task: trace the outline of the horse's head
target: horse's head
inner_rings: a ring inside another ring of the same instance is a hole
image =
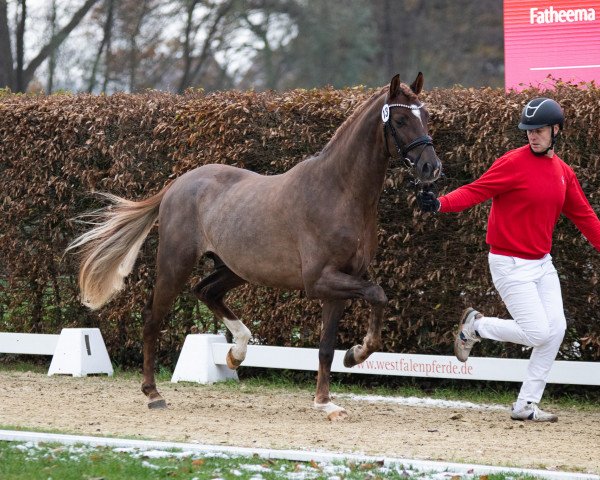
[[[420,71],[414,82],[408,87],[400,82],[399,75],[394,76],[390,84],[386,101],[383,106],[381,114],[384,125],[384,140],[388,153],[395,158],[402,158],[406,165],[414,170],[417,180],[426,184],[434,182],[441,174],[442,165],[434,150],[432,140],[428,133],[428,125],[429,115],[424,105],[419,101],[418,96],[422,89],[424,80],[423,75]],[[396,155],[389,153],[395,151]]]

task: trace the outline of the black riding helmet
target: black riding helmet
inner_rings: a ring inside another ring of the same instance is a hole
[[[563,130],[564,116],[562,109],[558,103],[550,98],[543,97],[539,97],[529,101],[522,111],[521,120],[517,128],[524,130],[532,130],[547,126],[559,125],[559,129]],[[551,130],[551,144],[544,152],[536,152],[530,147],[531,152],[537,156],[543,156],[549,151],[554,148],[556,137],[554,133],[554,129]]]
[[[544,126],[558,124],[562,131],[564,120],[564,115],[561,107],[557,102],[549,98],[544,97],[540,97],[529,101],[523,110],[518,128],[522,130],[530,130],[540,128]]]

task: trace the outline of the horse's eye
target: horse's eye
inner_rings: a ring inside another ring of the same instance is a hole
[[[406,122],[404,118],[402,117],[401,117],[397,119],[396,118],[395,122],[398,126],[402,126],[405,125]]]

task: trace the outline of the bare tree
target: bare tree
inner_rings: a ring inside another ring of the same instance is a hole
[[[80,62],[89,63],[89,77],[86,82],[88,92],[104,92],[124,91],[133,92],[138,88],[138,81],[144,87],[153,87],[150,72],[154,63],[159,61],[160,53],[168,43],[168,38],[162,32],[164,24],[177,20],[176,11],[169,9],[171,3],[164,0],[103,0],[101,9],[97,10],[88,25],[89,31],[102,32],[92,57],[83,54]]]
[[[139,64],[138,39],[146,15],[150,13],[152,6],[150,0],[143,0],[137,12],[133,9],[135,16],[130,22],[125,23],[131,26],[131,27],[127,33],[129,53],[128,57],[128,87],[130,92],[134,92],[137,88],[136,77]]]
[[[372,60],[372,69],[377,72],[375,84],[385,84],[395,72],[407,77],[420,70],[426,73],[428,86],[448,87],[458,83],[467,86],[487,85],[492,86],[503,86],[503,41],[502,0],[489,0],[485,2],[474,2],[470,0],[372,0],[370,4],[377,31],[377,51]]]
[[[56,66],[56,49],[51,52],[48,62],[48,74],[46,91],[49,95],[53,91],[54,85],[54,78]],[[50,17],[49,19],[51,31],[51,37],[56,34],[57,20],[57,7],[56,0],[52,0],[50,7]]]
[[[10,39],[10,28],[8,18],[7,0],[0,0],[0,64],[1,68],[0,73],[0,86],[5,86],[16,92],[25,92],[36,71],[45,60],[58,48],[81,21],[98,0],[85,0],[84,4],[75,12],[67,24],[55,33],[25,67],[25,38],[27,15],[27,0],[19,0],[17,7],[17,15],[15,32],[16,58],[13,58]]]
[[[12,52],[11,39],[8,20],[8,9],[6,0],[0,0],[0,87],[13,87],[15,79],[14,78],[14,72]]]
[[[146,88],[173,89],[172,85],[179,85],[182,71],[181,55],[176,55],[181,46],[181,38],[172,38],[172,32],[180,32],[175,28],[165,29],[164,24],[180,26],[185,24],[182,0],[122,0],[117,3],[115,23],[114,49],[111,56],[112,72],[112,80],[117,88],[131,92]]]
[[[204,3],[199,0],[186,0],[187,6],[187,10],[184,39],[183,44],[183,60],[184,64],[182,77],[178,89],[178,93],[182,93],[187,88],[191,86],[193,81],[197,78],[201,70],[209,57],[211,44],[215,40],[219,27],[227,13],[230,11],[233,5],[233,0],[227,0],[220,2],[207,2],[205,5],[207,12],[203,17],[200,22],[194,22],[194,12],[199,4]],[[204,27],[205,35],[202,45],[198,54],[194,55],[195,38],[202,27]]]
[[[16,74],[16,82],[17,90],[23,84],[24,48],[24,39],[27,11],[26,0],[20,0],[18,3],[16,21],[17,25],[16,34],[16,61],[17,65]]]
[[[109,64],[110,48],[113,28],[114,16],[114,0],[105,0],[106,14],[103,30],[103,36],[99,46],[97,52],[93,65],[88,85],[88,92],[91,93],[94,89],[96,85],[96,77],[98,69],[103,54],[106,50],[105,57],[105,69],[104,80],[102,90],[105,94],[108,81],[109,71]]]
[[[273,21],[273,17],[278,15],[279,12],[275,12],[264,10],[260,16],[258,21],[253,20],[249,11],[244,12],[241,16],[245,24],[258,40],[256,60],[259,60],[259,67],[263,72],[264,81],[255,76],[254,80],[264,84],[264,88],[269,89],[274,89],[278,88],[282,72],[284,68],[285,60],[281,54],[281,45],[274,44],[269,35]]]
[[[394,74],[411,75],[420,70],[427,72],[428,86],[446,87],[458,83],[468,86],[501,86],[503,81],[502,1],[474,2],[470,0],[348,0],[163,0],[70,0],[75,6],[65,13],[63,2],[50,0],[45,3],[47,16],[42,27],[35,25],[36,13],[32,0],[0,0],[0,88],[5,86],[15,91],[25,91],[39,66],[48,61],[47,77],[42,80],[49,92],[66,76],[64,88],[98,91],[135,91],[148,87],[180,92],[198,84],[207,90],[229,88],[283,88],[357,85],[383,85]],[[85,48],[64,39],[78,26],[86,31],[86,38],[98,38]],[[46,36],[37,52],[29,39],[34,31]],[[55,53],[62,52],[55,63]],[[73,72],[84,72],[77,77]]]
[[[225,43],[229,57],[233,60],[235,71],[230,72],[237,80],[239,88],[268,89],[287,88],[294,78],[293,70],[296,59],[291,47],[294,39],[299,33],[299,24],[309,6],[304,0],[246,0],[237,4],[233,15],[237,20],[231,33],[238,33],[241,42],[231,41]],[[240,58],[246,61],[240,62]]]
[[[104,31],[104,36],[106,45],[104,77],[102,87],[102,92],[106,93],[110,77],[111,69],[112,43],[112,37],[114,17],[114,8],[115,0],[106,0],[108,4],[106,20]]]
[[[332,2],[325,0],[306,0],[302,3],[306,7],[296,19],[298,33],[290,43],[289,53],[293,55],[293,77],[285,87],[309,87],[329,85],[340,87],[370,82],[371,69],[369,64],[376,50],[376,40],[373,15],[369,2],[362,2],[355,0],[339,0]]]
[[[185,31],[183,45],[183,58],[184,64],[183,73],[179,87],[180,93],[189,83],[189,79],[192,60],[192,46],[193,36],[197,33],[198,27],[194,28],[194,21],[193,23],[194,12],[197,6],[200,2],[200,0],[187,0]]]

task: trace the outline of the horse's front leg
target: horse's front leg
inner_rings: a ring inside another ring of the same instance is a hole
[[[381,332],[384,307],[387,303],[387,298],[382,288],[378,285],[360,278],[343,273],[333,269],[325,269],[307,291],[308,296],[314,298],[320,298],[324,300],[324,330],[323,334],[327,336],[327,342],[321,337],[320,362],[316,403],[323,401],[327,402],[335,408],[343,410],[344,414],[334,415],[338,420],[347,417],[347,412],[329,401],[329,376],[338,322],[342,312],[340,311],[335,322],[325,323],[326,306],[330,301],[334,306],[327,307],[337,312],[338,307],[343,311],[343,300],[361,298],[367,301],[371,306],[371,312],[368,331],[362,345],[352,347],[346,354],[344,360],[344,366],[350,367],[365,360],[371,353],[381,348]],[[330,352],[330,361],[326,352]]]
[[[342,300],[329,300],[323,301],[322,314],[322,328],[319,349],[319,366],[317,380],[317,388],[314,403],[315,408],[324,411],[327,415],[328,419],[332,421],[342,420],[348,416],[347,411],[331,402],[330,393],[330,379],[331,365],[333,360],[335,343],[339,321],[343,314],[346,301]]]
[[[384,304],[372,304],[368,330],[362,345],[355,345],[347,351],[344,357],[343,363],[345,367],[350,368],[365,361],[373,352],[380,350],[382,344],[381,337],[382,324]]]

